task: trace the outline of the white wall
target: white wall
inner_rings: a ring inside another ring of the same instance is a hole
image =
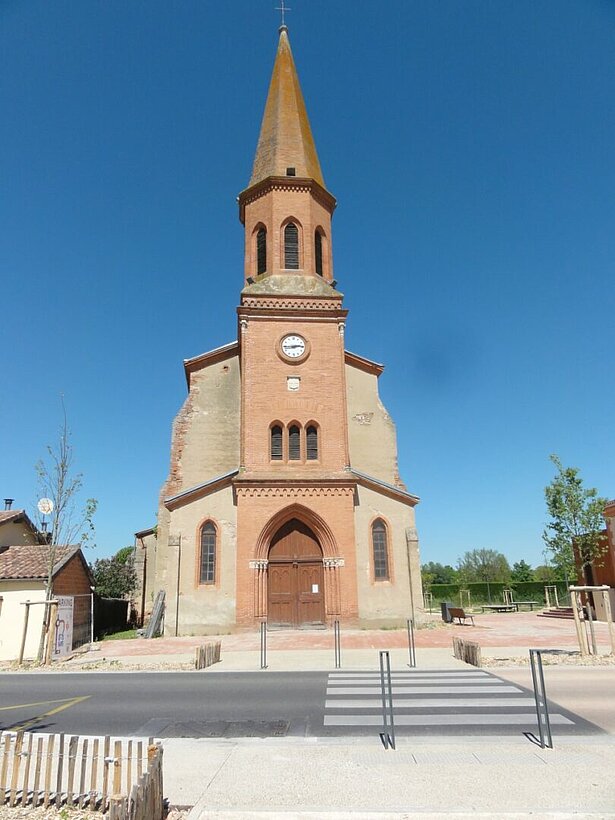
[[[28,581],[21,580],[17,581],[2,580],[0,584],[0,596],[2,600],[0,604],[0,660],[14,660],[18,658],[22,637],[25,612],[26,607],[21,604],[27,600],[34,601],[45,601],[45,595],[44,582]],[[44,605],[38,605],[30,607],[27,637],[24,658],[29,659],[35,659],[38,649],[42,625]]]

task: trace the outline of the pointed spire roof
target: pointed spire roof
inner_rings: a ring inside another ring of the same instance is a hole
[[[280,29],[279,43],[263,118],[249,188],[270,176],[286,176],[288,167],[294,167],[297,177],[310,178],[325,187],[318,157],[288,38],[287,28],[283,25]]]

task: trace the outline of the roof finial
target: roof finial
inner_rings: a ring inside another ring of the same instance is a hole
[[[280,0],[281,6],[274,9],[281,12],[281,25],[279,31],[287,31],[287,27],[285,21],[285,13],[292,10],[291,8],[285,6],[285,0]]]

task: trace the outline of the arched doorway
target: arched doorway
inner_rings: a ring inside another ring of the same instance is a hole
[[[272,624],[293,627],[309,625],[322,625],[325,621],[325,602],[323,584],[324,579],[322,550],[318,540],[310,528],[297,519],[292,519],[279,528],[271,540],[268,557],[268,622]]]

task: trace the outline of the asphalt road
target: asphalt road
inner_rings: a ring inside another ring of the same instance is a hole
[[[284,673],[254,672],[209,674],[205,672],[154,673],[0,674],[0,726],[4,729],[24,728],[36,731],[96,735],[178,737],[313,737],[371,735],[381,730],[381,698],[377,673],[339,672]],[[393,673],[396,733],[419,736],[514,735],[536,731],[536,715],[532,693],[514,681],[479,670],[405,670]],[[599,733],[603,730],[558,705],[550,706],[553,734],[583,735]],[[604,710],[613,710],[612,687],[604,688]],[[601,711],[594,698],[592,718]]]

